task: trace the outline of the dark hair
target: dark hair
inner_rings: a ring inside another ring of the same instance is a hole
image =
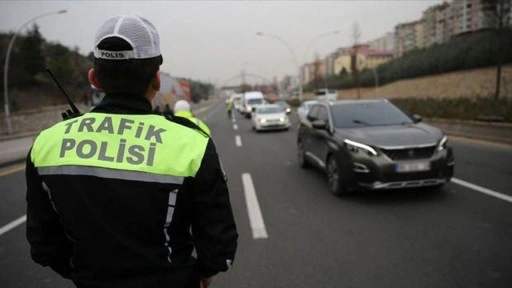
[[[150,82],[152,78],[158,70],[162,62],[162,56],[145,59],[116,60],[94,59],[94,67],[99,82],[103,90],[108,94],[118,94],[120,93],[134,95],[144,95],[149,86]],[[113,51],[121,51],[132,50],[131,46],[128,42],[121,38],[115,37],[110,37],[101,41],[98,45],[98,49]]]

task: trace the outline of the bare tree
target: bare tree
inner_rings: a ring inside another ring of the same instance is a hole
[[[315,54],[315,59],[313,65],[313,84],[316,90],[317,89],[323,88],[325,82],[322,73],[322,59],[321,61],[320,56],[317,52],[317,54]]]
[[[496,78],[495,99],[499,99],[500,95],[501,81],[502,70],[504,49],[506,49],[503,44],[503,40],[506,34],[506,30],[511,29],[511,7],[512,5],[510,0],[484,0],[482,1],[484,13],[487,19],[489,25],[495,32],[497,36],[497,51],[496,55],[497,69]]]
[[[353,46],[351,58],[351,67],[353,78],[354,83],[356,84],[357,90],[357,98],[360,99],[359,79],[358,60],[358,55],[359,39],[361,35],[361,31],[358,23],[356,22],[355,21],[352,28]]]

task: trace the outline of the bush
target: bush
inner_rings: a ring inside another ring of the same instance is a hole
[[[502,60],[502,64],[512,63],[512,31],[507,30],[502,37],[501,51],[498,51],[499,44],[499,39],[497,35],[494,31],[488,31],[462,36],[447,43],[426,48],[414,50],[401,57],[380,65],[377,68],[379,85],[383,85],[403,79],[420,77],[462,70],[473,69],[498,65],[498,55],[500,55]],[[336,76],[327,79],[328,86],[337,89],[345,89],[354,88],[355,84],[350,75]],[[367,69],[360,73],[360,87],[373,87],[375,84],[374,71]]]
[[[390,101],[409,114],[418,114],[424,117],[429,118],[457,119],[462,120],[487,120],[512,122],[512,100],[507,98],[503,99],[495,100],[491,98],[478,98],[474,99],[464,98],[444,99],[424,98],[420,99],[410,98],[405,99],[390,99]]]

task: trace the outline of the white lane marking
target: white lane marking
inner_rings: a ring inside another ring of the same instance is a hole
[[[9,231],[26,222],[26,215],[23,215],[23,216],[2,227],[0,229],[0,236]]]
[[[238,135],[237,136],[236,134],[235,139],[236,146],[241,147],[242,145],[241,137]]]
[[[234,131],[235,130],[239,129],[238,128],[238,127],[235,123],[233,126]]]
[[[268,236],[264,223],[258,200],[256,194],[251,176],[249,173],[242,173],[242,179],[248,212],[248,214],[253,235],[253,238],[256,239],[268,238]]]
[[[456,178],[452,178],[451,181],[457,184],[474,190],[502,200],[512,203],[512,197],[492,190],[473,184]]]

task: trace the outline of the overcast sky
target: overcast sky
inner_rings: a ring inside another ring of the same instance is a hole
[[[220,85],[239,73],[243,68],[248,73],[256,74],[272,80],[273,75],[280,77],[286,74],[296,74],[297,70],[292,54],[284,44],[274,38],[257,36],[256,32],[272,33],[283,39],[292,49],[299,63],[313,60],[315,53],[324,56],[339,47],[349,46],[353,42],[352,27],[357,21],[361,31],[360,42],[371,40],[393,31],[396,24],[419,19],[427,7],[443,2],[439,0],[365,1],[152,1],[0,1],[0,28],[1,32],[16,31],[28,20],[43,13],[67,9],[67,13],[40,18],[36,21],[44,38],[48,41],[60,43],[69,47],[79,47],[81,53],[85,55],[91,52],[95,33],[103,21],[109,17],[122,14],[139,15],[151,21],[159,31],[164,62],[160,69],[173,75],[214,82]],[[314,41],[321,34],[339,29],[340,34],[327,36]],[[310,51],[305,55],[308,46]]]

